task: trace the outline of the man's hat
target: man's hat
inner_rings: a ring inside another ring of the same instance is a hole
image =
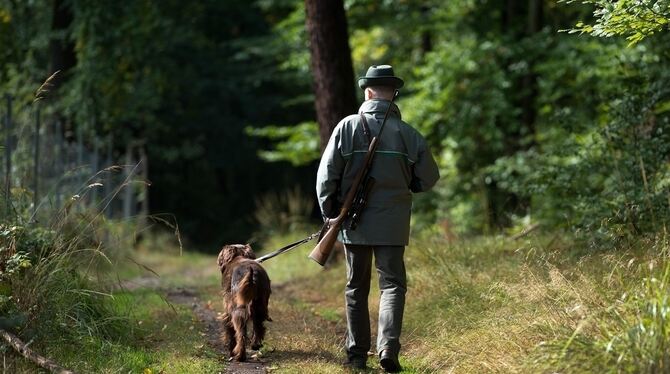
[[[371,65],[367,71],[366,76],[359,78],[358,83],[360,88],[364,89],[370,86],[388,86],[396,89],[400,88],[404,85],[404,81],[394,75],[392,66],[388,65]]]

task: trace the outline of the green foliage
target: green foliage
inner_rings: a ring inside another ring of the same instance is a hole
[[[0,1],[0,95],[12,94],[16,122],[27,121],[25,105],[31,102],[36,89],[50,73],[46,70],[61,58],[51,46],[58,41],[76,57],[75,66],[60,73],[60,84],[52,89],[40,103],[45,127],[58,118],[63,123],[66,140],[81,130],[85,139],[110,136],[113,145],[112,156],[117,159],[129,144],[145,143],[152,186],[150,199],[152,212],[169,212],[177,215],[183,234],[189,239],[208,244],[242,240],[254,231],[251,212],[255,195],[309,181],[308,174],[287,164],[268,164],[258,157],[258,150],[270,143],[266,140],[249,137],[244,130],[245,126],[261,127],[269,123],[284,126],[312,121],[313,110],[301,1],[270,1],[260,2],[207,0],[185,7],[182,1],[103,3],[76,0],[57,2],[26,2]],[[54,5],[60,3],[72,19],[63,29],[54,30]],[[233,216],[241,217],[220,227],[201,225],[202,221],[215,222]],[[32,201],[30,191],[15,191],[25,196],[18,209]],[[32,142],[20,141],[20,145],[30,154]],[[16,165],[31,165],[29,156]]]
[[[360,76],[371,63],[391,63],[407,83],[398,102],[407,121],[422,131],[439,161],[443,179],[432,193],[417,197],[413,215],[416,228],[426,228],[444,220],[459,233],[493,232],[521,223],[537,221],[574,228],[613,240],[661,228],[667,219],[667,120],[670,101],[666,92],[668,1],[511,1],[502,6],[496,1],[345,0],[355,74]],[[112,137],[118,154],[129,141],[140,140],[148,147],[152,210],[175,213],[186,236],[203,242],[242,241],[255,231],[255,198],[300,184],[304,192],[313,189],[313,160],[319,158],[303,4],[302,0],[202,1],[186,8],[177,0],[99,3],[75,0],[63,2],[73,15],[67,29],[52,30],[53,3],[0,1],[0,87],[17,98],[16,102],[29,102],[53,59],[49,46],[52,41],[72,42],[77,64],[63,75],[64,85],[47,95],[44,108],[75,127]],[[580,38],[559,32],[581,21],[574,30],[599,36],[625,36],[635,48],[627,48],[616,38]],[[22,198],[18,210],[30,206],[30,191],[17,187],[12,193]],[[201,224],[226,220],[221,226]]]
[[[614,1],[606,0],[582,0],[581,3],[593,5],[595,9],[593,14],[597,21],[592,25],[578,22],[574,29],[570,30],[571,33],[579,32],[601,37],[624,36],[629,41],[629,45],[633,45],[654,34],[663,31],[667,31],[670,20],[670,0],[618,0]],[[568,3],[574,2],[578,0],[562,0]]]
[[[39,351],[55,346],[62,350],[70,349],[77,350],[79,346],[88,346],[94,342],[101,347],[126,339],[134,333],[134,329],[128,327],[128,309],[120,310],[109,301],[111,297],[94,278],[95,263],[107,258],[101,251],[87,247],[88,238],[68,235],[62,225],[56,229],[1,224],[0,229],[0,327],[15,332],[26,341],[31,340]],[[77,215],[63,218],[63,220],[76,219]]]
[[[260,150],[259,155],[262,159],[270,162],[281,161],[287,161],[296,166],[305,165],[316,160],[320,157],[320,152],[318,140],[318,127],[316,122],[306,122],[291,126],[267,126],[260,128],[246,127],[247,134],[256,137],[265,138],[274,141],[273,150]]]
[[[284,14],[284,17],[272,22],[272,35],[260,40],[253,46],[247,46],[238,54],[272,61],[281,56],[276,62],[275,76],[284,86],[297,88],[295,96],[289,96],[280,103],[280,108],[301,121],[284,125],[271,125],[265,124],[260,127],[246,126],[246,135],[267,140],[261,144],[257,153],[260,158],[268,162],[287,161],[294,166],[304,166],[318,159],[320,155],[318,140],[318,125],[310,117],[313,113],[313,95],[311,91],[311,77],[309,55],[305,25],[304,3],[300,1],[282,1],[266,0],[257,3],[266,14]]]
[[[29,255],[39,242],[40,240],[36,237],[34,241],[29,239],[28,243],[20,238],[24,237],[25,228],[18,226],[12,226],[0,225],[0,281],[9,281],[13,276],[17,276],[23,270],[31,267],[32,265]]]
[[[602,54],[592,61],[599,69],[579,69],[584,62],[576,60],[560,69],[552,63],[541,68],[559,75],[557,81],[572,84],[561,88],[554,85],[541,86],[539,99],[543,102],[542,118],[547,124],[538,128],[539,146],[513,156],[498,159],[490,171],[501,187],[521,195],[532,197],[536,217],[554,224],[582,228],[588,237],[615,240],[646,232],[660,230],[670,217],[667,213],[667,159],[670,146],[668,135],[670,119],[664,107],[670,98],[667,88],[669,77],[664,67],[665,54],[646,47],[624,50],[614,48],[600,49]],[[572,90],[577,93],[572,97],[562,97],[563,92]],[[572,100],[580,100],[589,105],[580,105]],[[626,87],[626,95],[621,95],[621,87]],[[578,48],[590,47],[588,43]]]
[[[464,3],[447,11],[437,6],[418,13],[434,20],[433,28],[453,31],[448,37],[423,29],[415,35],[429,37],[431,50],[423,50],[423,57],[413,68],[407,81],[412,94],[400,103],[408,122],[419,127],[428,139],[439,159],[443,178],[432,196],[418,199],[416,223],[427,226],[423,221],[447,220],[457,232],[486,231],[519,222],[543,221],[553,226],[577,227],[592,238],[617,239],[660,229],[667,220],[666,164],[668,157],[667,119],[668,86],[666,36],[659,35],[634,48],[625,49],[621,44],[601,40],[577,38],[555,33],[557,28],[579,16],[575,10],[540,4],[547,25],[533,33],[504,24],[512,17],[531,16],[530,9],[519,6],[513,14],[496,12],[495,8]],[[376,42],[391,45],[388,28]],[[489,18],[488,27],[475,21]],[[421,51],[415,42],[412,51]],[[378,35],[372,30],[366,37]],[[384,56],[393,59],[393,51]]]

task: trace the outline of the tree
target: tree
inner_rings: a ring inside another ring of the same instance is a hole
[[[332,1],[305,0],[306,20],[306,26],[309,37],[316,111],[322,150],[324,149],[335,125],[345,116],[354,113],[357,109],[350,49],[348,39],[347,21],[342,0]]]
[[[74,44],[69,40],[67,32],[72,23],[73,19],[72,9],[69,4],[62,0],[56,0],[53,2],[52,19],[52,37],[50,41],[50,55],[51,53],[49,72],[50,75],[57,71],[61,72],[60,76],[56,76],[54,84],[58,84],[62,79],[63,73],[76,65],[76,58],[74,48]]]
[[[607,0],[583,0],[582,3],[594,5],[596,10],[592,13],[596,19],[594,25],[589,25],[582,22],[577,23],[576,28],[570,32],[581,32],[603,37],[618,36],[625,36],[632,46],[649,36],[662,31],[667,31],[670,23],[670,0],[619,0],[615,1]]]

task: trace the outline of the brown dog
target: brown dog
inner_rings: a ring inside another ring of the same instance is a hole
[[[231,359],[238,361],[246,361],[246,356],[247,324],[251,319],[253,332],[251,343],[251,348],[255,350],[260,349],[266,330],[264,321],[271,321],[268,314],[268,303],[271,292],[271,284],[267,273],[255,260],[255,255],[249,245],[225,245],[218,255],[217,263],[222,274],[223,301],[225,310],[223,319],[225,328],[224,337],[229,349]]]

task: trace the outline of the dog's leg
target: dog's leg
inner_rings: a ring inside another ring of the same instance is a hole
[[[241,307],[235,308],[232,314],[232,320],[234,329],[235,337],[235,346],[232,352],[232,358],[237,361],[246,361],[246,324],[248,317],[246,307]]]
[[[234,337],[234,329],[232,323],[231,315],[228,313],[224,313],[223,320],[223,326],[222,337],[224,344],[227,348],[229,352],[229,357],[232,357],[233,353],[234,343],[235,342]]]
[[[252,303],[253,334],[251,348],[256,351],[262,347],[262,343],[266,332],[266,329],[264,325],[264,321],[269,319],[268,318],[267,301],[261,300],[257,300]]]
[[[225,336],[224,341],[229,353],[229,357],[233,358],[234,354],[234,350],[236,342],[235,337],[235,330],[231,322],[230,322],[225,325],[225,329],[224,332]]]
[[[262,343],[265,335],[266,329],[264,325],[264,320],[260,319],[254,318],[253,323],[253,336],[251,348],[254,350],[258,350],[262,347]]]

